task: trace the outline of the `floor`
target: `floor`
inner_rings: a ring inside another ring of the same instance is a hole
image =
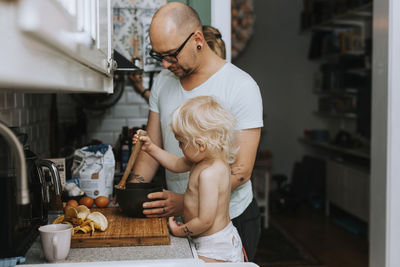
[[[317,259],[327,267],[368,267],[368,244],[367,237],[356,235],[333,223],[331,218],[325,216],[323,212],[314,210],[309,206],[303,206],[294,211],[289,211],[272,214],[270,218],[276,221],[291,234]]]

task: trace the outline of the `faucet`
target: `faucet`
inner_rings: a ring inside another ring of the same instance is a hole
[[[17,204],[26,205],[30,203],[28,184],[26,162],[24,153],[23,148],[18,139],[15,135],[4,123],[0,121],[0,133],[4,138],[9,145],[13,155],[14,155],[16,162],[16,175],[17,197]]]
[[[61,181],[59,173],[57,169],[56,164],[49,160],[39,159],[37,164],[40,171],[42,166],[48,168],[50,172],[51,182],[54,186],[54,190],[56,195],[61,195],[62,191]]]

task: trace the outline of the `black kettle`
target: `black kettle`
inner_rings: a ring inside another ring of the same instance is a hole
[[[0,213],[3,219],[0,222],[0,234],[2,242],[0,244],[0,258],[7,258],[24,255],[39,234],[38,227],[48,223],[49,186],[54,185],[55,194],[61,194],[61,181],[55,164],[51,161],[40,159],[31,151],[25,146],[24,152],[27,165],[26,172],[29,201],[26,205],[22,205],[17,201],[18,191],[16,172],[20,166],[16,163],[11,156],[11,151],[3,138],[0,138],[0,200],[2,204],[0,207]],[[15,135],[24,146],[27,139],[27,135],[14,131]],[[47,180],[43,174],[42,167],[49,170],[50,175]]]
[[[48,219],[48,211],[50,199],[50,190],[51,186],[54,186],[55,194],[60,195],[62,190],[61,189],[61,182],[59,174],[55,164],[49,160],[39,159],[36,154],[29,150],[24,149],[27,166],[28,180],[30,190],[30,194],[32,209],[32,221],[41,224],[46,224]],[[49,170],[49,179],[43,171],[43,167]]]

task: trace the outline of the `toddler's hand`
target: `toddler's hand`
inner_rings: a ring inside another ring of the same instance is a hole
[[[142,150],[145,151],[149,151],[151,145],[153,144],[151,140],[147,135],[145,136],[140,136],[139,138],[139,134],[138,134],[140,130],[138,130],[134,135],[132,141],[133,144],[136,144],[138,141],[139,139],[142,143]]]
[[[183,237],[185,236],[183,232],[180,228],[180,222],[179,224],[175,221],[173,216],[170,216],[168,220],[168,225],[170,230],[173,235],[179,237]]]

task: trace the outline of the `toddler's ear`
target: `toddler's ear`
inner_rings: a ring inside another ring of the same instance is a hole
[[[207,146],[206,145],[204,141],[200,139],[196,139],[196,143],[199,147],[199,151],[201,152],[205,151]]]

